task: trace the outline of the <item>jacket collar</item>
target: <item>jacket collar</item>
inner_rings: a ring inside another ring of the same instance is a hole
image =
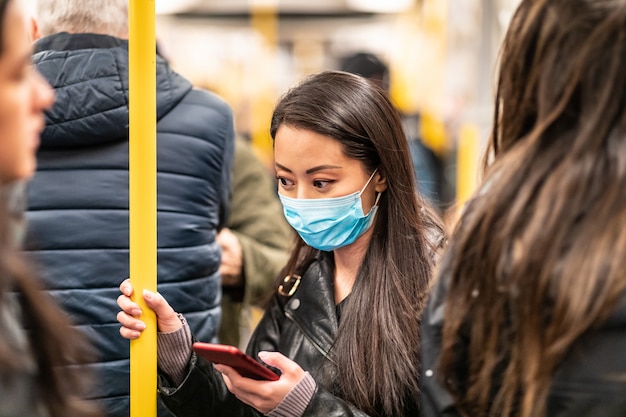
[[[291,298],[285,301],[285,314],[298,325],[300,329],[314,346],[326,357],[337,335],[338,325],[334,296],[332,255],[320,252],[317,258],[311,263],[302,277],[298,288]]]
[[[52,50],[57,51],[69,51],[85,49],[102,49],[118,47],[127,47],[129,41],[106,35],[88,33],[72,34],[65,32],[50,35],[37,40],[34,45],[34,53]]]
[[[55,89],[56,100],[52,108],[46,111],[46,128],[42,134],[40,150],[94,146],[103,144],[118,143],[128,138],[129,110],[128,42],[122,39],[104,35],[59,33],[38,40],[36,47],[40,52],[33,54],[33,62],[39,71]],[[157,104],[157,120],[159,121],[182,101],[192,88],[191,83],[173,71],[164,59],[157,55],[156,60]]]

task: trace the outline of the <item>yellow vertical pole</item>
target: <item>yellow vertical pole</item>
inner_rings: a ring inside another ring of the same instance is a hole
[[[459,140],[457,158],[457,195],[456,199],[457,207],[460,209],[463,205],[472,195],[477,185],[478,179],[478,172],[480,140],[478,130],[474,125],[466,124],[461,127],[459,134]]]
[[[272,113],[276,98],[275,85],[269,84],[267,79],[258,78],[257,85],[262,86],[256,90],[252,102],[251,121],[250,126],[252,142],[264,161],[270,159],[273,152],[271,138],[269,134],[269,127]],[[260,34],[265,41],[268,55],[266,62],[259,65],[275,65],[278,41],[278,0],[249,0],[250,10],[250,25],[253,30]],[[261,70],[262,74],[267,72]]]
[[[147,308],[141,295],[144,288],[156,292],[157,274],[156,257],[156,47],[155,0],[131,0],[129,4],[129,131],[130,139],[129,152],[130,244],[130,276],[134,289],[134,301],[140,305],[143,311],[142,319],[148,326],[139,339],[130,342],[130,417],[155,417],[157,410],[157,373],[156,318],[153,312]]]

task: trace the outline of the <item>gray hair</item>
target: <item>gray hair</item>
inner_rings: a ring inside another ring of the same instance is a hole
[[[78,33],[97,33],[124,38],[128,37],[128,0],[36,0],[35,18],[41,35],[45,36],[61,32]]]

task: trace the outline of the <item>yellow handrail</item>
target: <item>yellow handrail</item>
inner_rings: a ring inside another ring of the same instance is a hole
[[[466,124],[461,127],[459,134],[459,140],[457,158],[457,192],[456,203],[459,209],[463,206],[472,195],[477,187],[479,171],[479,161],[480,135],[477,127],[471,124]]]
[[[155,0],[130,0],[129,5],[129,190],[130,217],[129,221],[130,235],[130,276],[135,292],[134,299],[143,309],[142,321],[146,322],[147,328],[139,339],[130,342],[130,417],[155,417],[157,409],[157,376],[156,317],[152,311],[147,308],[141,295],[144,288],[156,292],[157,274],[156,249],[157,244],[156,221],[156,47]]]

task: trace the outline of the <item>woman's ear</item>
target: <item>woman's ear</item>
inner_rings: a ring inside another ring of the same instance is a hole
[[[387,189],[387,185],[386,176],[385,176],[379,171],[378,170],[374,177],[375,187],[375,191],[379,193],[383,192]]]
[[[36,20],[32,15],[30,18],[30,32],[31,42],[34,42],[41,38],[41,35],[39,29],[38,24]]]

